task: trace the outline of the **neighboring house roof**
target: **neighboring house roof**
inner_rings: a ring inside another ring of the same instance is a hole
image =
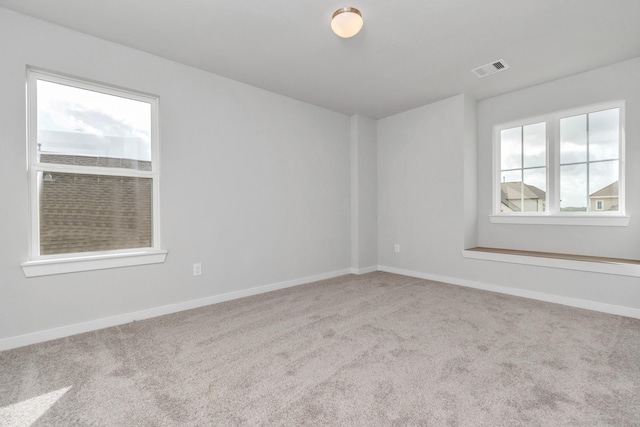
[[[525,199],[546,199],[546,192],[532,185],[524,184],[521,182],[503,182],[501,185],[501,197],[503,201],[508,200],[519,200],[523,195]]]
[[[618,181],[616,181],[611,184],[593,193],[588,197],[590,198],[597,198],[614,197],[618,197]]]
[[[506,206],[509,210],[514,211],[519,211],[520,209],[520,207],[509,200],[504,197],[506,197],[504,192],[502,192],[501,197],[501,201],[502,205]]]

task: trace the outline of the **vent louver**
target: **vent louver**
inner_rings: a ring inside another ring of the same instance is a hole
[[[482,78],[487,76],[507,69],[510,67],[504,60],[500,59],[500,60],[495,61],[477,68],[471,70],[477,77]]]

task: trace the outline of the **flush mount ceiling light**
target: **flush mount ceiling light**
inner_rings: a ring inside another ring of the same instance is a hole
[[[345,38],[349,38],[355,36],[360,31],[363,26],[363,19],[361,13],[358,9],[351,7],[345,7],[337,10],[333,13],[331,24],[331,27],[334,33],[340,37]]]

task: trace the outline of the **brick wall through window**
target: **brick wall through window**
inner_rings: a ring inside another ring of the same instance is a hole
[[[40,177],[39,211],[40,217],[40,255],[88,252],[134,248],[153,247],[153,234],[152,179],[147,178],[50,172],[44,171]]]

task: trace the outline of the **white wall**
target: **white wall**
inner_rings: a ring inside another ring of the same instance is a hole
[[[274,283],[344,271],[350,267],[350,121],[348,117],[137,51],[0,9],[0,148],[0,339],[80,323]],[[160,96],[162,246],[170,252],[165,263],[161,264],[26,279],[19,265],[27,259],[28,201],[26,178],[25,116],[25,71],[27,64],[154,94]],[[195,279],[190,275],[193,262],[203,263],[203,275]]]
[[[474,154],[473,136],[467,127],[474,119],[473,102],[461,95],[383,119],[378,122],[378,139],[379,265],[385,270],[595,309],[640,317],[640,280],[636,277],[602,274],[462,258],[461,249],[475,245],[518,248],[520,241],[536,243],[522,249],[584,253],[640,259],[640,231],[639,227],[640,169],[631,165],[640,163],[640,58],[479,102],[477,106],[477,177],[473,166],[466,168]],[[510,120],[611,99],[627,99],[627,206],[632,218],[629,226],[624,228],[490,225],[487,218],[491,209],[491,134],[493,125]],[[473,183],[477,181],[477,225],[465,213],[473,203]],[[393,253],[394,242],[401,245],[401,253]]]
[[[405,112],[378,121],[378,233],[379,265],[440,275],[454,275],[459,264],[465,239],[465,172],[464,168],[465,126],[465,106],[469,99],[463,94]],[[394,252],[394,244],[400,244],[400,253]]]
[[[482,101],[478,103],[478,179],[479,191],[478,210],[479,244],[483,246],[514,249],[571,253],[599,256],[635,259],[640,259],[640,168],[636,165],[640,164],[640,58],[620,63]],[[616,100],[626,100],[626,207],[631,219],[628,227],[549,226],[535,225],[491,224],[488,217],[492,210],[491,177],[492,127],[497,124],[590,104]]]
[[[473,99],[469,97],[465,97],[464,102],[463,144],[464,194],[464,247],[469,248],[476,247],[478,239],[478,182],[478,165],[477,158],[478,154],[477,143],[477,102]]]
[[[640,295],[637,278],[493,262],[462,258],[461,249],[476,245],[511,247],[515,238],[532,243],[525,249],[558,250],[586,249],[585,229],[489,225],[491,185],[491,128],[495,123],[610,99],[627,99],[627,160],[640,162],[640,58],[476,103],[463,94],[374,122],[358,115],[351,118],[124,47],[34,20],[0,8],[0,148],[0,343],[23,335],[108,318],[126,318],[127,314],[232,293],[238,295],[252,287],[296,281],[379,265],[387,270],[563,302],[587,301],[600,310],[607,304],[640,312]],[[170,251],[166,262],[161,264],[26,279],[18,265],[27,259],[28,201],[26,170],[24,81],[26,64],[160,95],[161,143],[161,206],[163,247]],[[629,228],[592,230],[599,238],[599,255],[640,258],[638,219],[640,168],[627,167],[627,206],[632,218]],[[203,262],[203,277],[191,277],[191,264]]]
[[[351,117],[351,214],[352,218],[351,225],[351,242],[352,270],[357,273],[376,270],[377,266],[377,139],[376,121],[366,117],[356,115]]]

